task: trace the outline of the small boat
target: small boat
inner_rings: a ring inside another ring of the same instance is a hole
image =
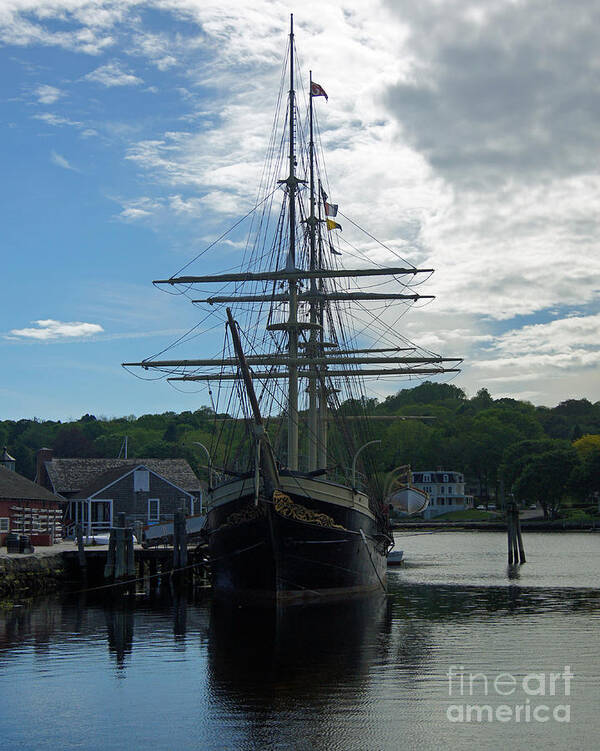
[[[393,550],[388,553],[387,558],[387,566],[399,566],[404,562],[403,551],[401,550],[399,551]]]
[[[284,603],[324,602],[384,590],[389,549],[393,546],[388,503],[377,452],[368,448],[373,442],[372,401],[365,396],[365,380],[455,372],[458,358],[444,358],[409,341],[397,332],[398,305],[409,306],[429,295],[420,294],[420,277],[433,269],[419,269],[365,231],[367,247],[361,250],[353,244],[342,252],[338,208],[325,191],[331,191],[322,162],[315,99],[327,100],[324,88],[309,76],[308,87],[298,92],[293,17],[275,116],[276,132],[271,138],[262,183],[253,209],[246,215],[247,233],[243,237],[237,223],[207,248],[230,270],[211,274],[209,254],[194,259],[202,274],[176,275],[154,282],[172,293],[175,288],[200,308],[203,318],[188,342],[225,325],[225,342],[215,346],[216,356],[123,363],[163,373],[169,381],[207,387],[213,405],[208,454],[207,536],[214,594],[229,600]],[[400,260],[385,267],[378,253]],[[307,102],[308,118],[301,115],[300,99]],[[231,245],[239,249],[232,259]]]
[[[426,509],[429,504],[429,496],[426,492],[411,486],[406,486],[395,491],[388,499],[391,506],[395,509],[409,515],[420,513]]]
[[[428,507],[430,499],[429,494],[425,491],[414,486],[412,482],[412,473],[409,465],[402,465],[391,472],[388,476],[388,483],[387,502],[391,510],[395,510],[407,515],[412,515],[420,513]]]

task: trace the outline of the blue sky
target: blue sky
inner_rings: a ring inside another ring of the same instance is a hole
[[[86,412],[107,416],[190,409],[208,403],[205,392],[183,394],[164,383],[140,381],[123,370],[119,363],[158,353],[197,322],[197,312],[184,300],[157,291],[150,281],[174,274],[250,206],[274,108],[290,8],[278,2],[150,2],[59,0],[5,0],[0,9],[1,118],[3,179],[0,184],[0,206],[3,231],[0,411],[2,418],[76,418]],[[465,357],[464,371],[453,381],[471,394],[484,385],[495,396],[512,396],[551,406],[568,397],[600,399],[598,327],[600,322],[598,233],[600,58],[593,32],[600,20],[596,2],[432,2],[305,2],[295,15],[301,62],[330,93],[322,110],[329,178],[344,212],[416,263],[437,268],[426,292],[437,295],[435,303],[405,316],[406,336],[444,355]],[[208,354],[216,342],[195,340],[185,354]],[[236,246],[222,246],[221,259],[235,264]],[[377,386],[376,396],[403,385]]]

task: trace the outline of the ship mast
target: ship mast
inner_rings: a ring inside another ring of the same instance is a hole
[[[310,71],[309,84],[309,120],[310,138],[309,142],[310,172],[310,215],[308,219],[309,225],[310,251],[310,271],[314,272],[317,268],[316,245],[316,227],[317,221],[315,213],[316,202],[315,197],[314,154],[313,114],[312,71]],[[320,436],[318,416],[317,387],[317,377],[311,376],[308,383],[309,408],[308,413],[308,471],[314,471],[317,467],[317,452]],[[309,357],[314,357],[317,353],[317,328],[319,303],[315,300],[310,301],[310,322],[309,341],[306,353]],[[313,276],[310,280],[310,294],[316,297],[317,289],[317,279]]]
[[[287,466],[292,471],[299,470],[299,383],[305,384],[308,396],[308,471],[324,470],[327,465],[328,397],[335,391],[329,382],[332,377],[422,376],[457,372],[461,358],[446,358],[416,347],[368,348],[340,346],[327,340],[325,310],[330,302],[415,301],[433,298],[414,291],[413,282],[418,275],[432,273],[433,269],[411,266],[347,268],[343,267],[332,268],[323,258],[322,228],[326,220],[327,209],[322,212],[322,199],[326,200],[318,181],[314,138],[313,83],[311,70],[309,96],[310,133],[309,148],[309,181],[297,177],[296,146],[296,97],[294,77],[295,56],[293,14],[290,19],[289,88],[288,133],[283,133],[282,144],[287,138],[289,151],[288,177],[276,181],[284,191],[288,212],[287,232],[289,245],[285,265],[276,268],[235,271],[214,274],[175,276],[153,282],[157,284],[193,286],[207,284],[234,285],[220,290],[220,294],[193,299],[192,303],[270,304],[271,310],[280,303],[287,305],[287,319],[267,324],[267,330],[287,333],[287,348],[260,354],[251,351],[244,359],[247,372],[239,371],[239,357],[166,360],[151,359],[122,365],[162,370],[171,376],[169,381],[228,381],[252,378],[262,381],[287,379]],[[296,224],[300,185],[310,181],[310,203],[307,220],[310,258],[298,268]],[[366,277],[392,278],[401,286],[401,292],[381,291],[362,291],[356,281]],[[334,280],[354,280],[355,287],[341,288]],[[200,374],[185,372],[191,368],[208,368],[209,372]],[[299,316],[299,307],[308,303],[308,316]],[[300,343],[300,331],[307,333],[306,340]],[[248,284],[255,288],[247,293],[244,287]],[[257,368],[250,376],[248,368]]]
[[[291,269],[296,269],[295,205],[298,182],[295,172],[296,163],[295,150],[295,101],[294,78],[294,46],[293,13],[290,18],[290,81],[289,104],[289,175],[287,180],[289,211],[289,265]],[[298,366],[290,363],[288,386],[288,434],[287,438],[288,452],[288,466],[290,470],[298,470]],[[288,349],[290,361],[298,357],[298,312],[297,283],[296,279],[292,278],[288,281],[289,301],[288,336]]]
[[[318,426],[318,446],[317,467],[326,469],[328,461],[328,389],[327,382],[323,377],[320,380]],[[322,298],[318,308],[318,322],[320,326],[319,335],[319,354],[323,354],[325,350],[324,347],[325,335],[324,306]],[[318,246],[318,264],[321,269],[323,266],[323,246],[321,230],[322,225],[321,218],[321,203],[317,202],[319,213],[317,225],[319,229]],[[322,275],[318,281],[319,287],[318,292],[323,296],[324,286],[324,280]]]

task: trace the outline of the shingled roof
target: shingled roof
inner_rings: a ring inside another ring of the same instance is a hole
[[[99,476],[103,475],[111,470],[130,469],[142,465],[163,477],[173,484],[191,493],[198,493],[201,487],[201,483],[185,459],[151,459],[141,458],[137,459],[93,458],[54,458],[43,463],[56,494],[71,496],[91,486]]]
[[[90,484],[71,497],[78,499],[85,499],[90,497],[99,491],[103,490],[126,475],[134,469],[138,467],[150,468],[140,462],[130,466],[120,467],[110,469],[103,473],[94,477]],[[187,490],[180,488],[182,491],[190,493],[192,492]],[[173,485],[176,485],[165,478],[167,477],[161,476]]]
[[[0,467],[0,500],[54,501],[64,503],[64,499],[59,497],[45,488],[33,482],[21,475],[4,467]]]

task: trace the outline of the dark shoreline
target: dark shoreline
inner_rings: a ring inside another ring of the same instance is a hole
[[[49,548],[40,548],[33,554],[26,555],[22,554],[7,555],[4,548],[0,553],[0,603],[5,602],[17,601],[52,592],[66,590],[79,580],[75,559],[75,550],[71,549],[53,550]],[[496,521],[417,521],[393,522],[392,531],[411,531],[434,532],[452,531],[497,532],[506,533],[506,522],[500,519]],[[535,521],[521,520],[521,527],[524,532],[600,532],[600,520],[590,521],[543,520]],[[105,551],[101,548],[94,550],[94,557],[103,564]]]
[[[64,559],[62,553],[58,552],[50,555],[25,555],[21,554],[9,555],[5,553],[0,556],[0,601],[20,600],[39,595],[54,592],[64,587],[67,582]]]
[[[438,521],[392,522],[392,531],[415,529],[419,530],[480,531],[499,531],[506,532],[506,524],[505,520],[489,521]],[[535,521],[521,520],[521,530],[528,532],[587,532],[600,531],[600,520],[590,521],[545,520],[541,521]]]

